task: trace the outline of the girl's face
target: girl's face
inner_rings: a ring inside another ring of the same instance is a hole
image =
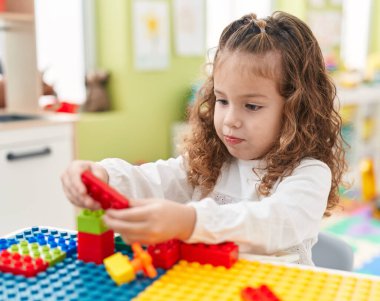
[[[232,156],[239,159],[246,160],[258,159],[264,156],[270,149],[275,141],[279,138],[284,102],[283,97],[279,94],[276,81],[270,78],[255,75],[260,73],[251,70],[260,70],[260,66],[264,63],[265,67],[276,72],[275,66],[281,66],[279,56],[273,53],[260,56],[235,52],[231,53],[221,54],[218,60],[216,68],[214,72],[214,91],[216,99],[214,118],[214,125],[218,136],[223,142]]]

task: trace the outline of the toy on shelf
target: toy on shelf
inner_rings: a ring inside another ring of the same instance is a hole
[[[378,198],[373,202],[372,211],[372,217],[378,220],[380,220],[380,198]]]
[[[271,291],[269,287],[265,285],[262,285],[257,288],[255,288],[248,286],[244,288],[241,292],[241,296],[242,300],[247,301],[280,301],[280,299]]]
[[[362,183],[362,197],[364,201],[371,201],[375,199],[376,195],[376,183],[373,159],[369,158],[364,158],[360,164],[361,177]]]
[[[144,275],[150,278],[154,278],[157,276],[157,272],[154,267],[152,263],[152,258],[147,252],[142,249],[141,245],[137,243],[132,243],[132,249],[134,254],[134,258],[130,261],[127,256],[125,256],[120,253],[116,253],[105,259],[104,260],[104,264],[107,271],[110,277],[119,285],[130,282],[136,278],[136,272],[143,271]]]
[[[120,209],[129,208],[129,202],[127,198],[126,198],[107,184],[102,181],[92,174],[88,169],[87,171],[83,172],[81,176],[82,180],[86,187],[88,193],[95,201],[99,202],[102,208],[105,209],[113,208],[114,209]]]

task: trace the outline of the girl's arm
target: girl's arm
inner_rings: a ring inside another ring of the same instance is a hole
[[[138,166],[134,165],[120,159],[105,159],[98,163],[100,165],[105,168],[109,176],[108,184],[115,188],[127,197],[131,199],[157,198],[168,199],[177,202],[183,203],[187,202],[192,198],[193,188],[187,182],[183,158],[179,157],[166,160],[159,160],[155,162],[143,164]]]
[[[194,230],[188,242],[193,243],[197,242],[216,243],[224,241],[233,241],[237,243],[249,244],[253,250],[261,253],[270,254],[298,244],[308,238],[316,237],[319,230],[319,225],[327,205],[327,200],[331,185],[331,173],[326,164],[316,160],[309,160],[309,163],[303,164],[296,168],[291,176],[286,177],[278,186],[276,190],[272,195],[257,202],[245,201],[238,203],[219,205],[211,198],[204,199],[199,202],[191,202],[196,211],[196,222]]]

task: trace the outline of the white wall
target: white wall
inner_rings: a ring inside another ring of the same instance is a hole
[[[85,88],[84,83],[85,69],[84,46],[83,17],[83,3],[79,0],[36,0],[36,24],[37,46],[37,57],[39,70],[45,71],[44,80],[53,85],[60,99],[72,102],[81,103],[85,101]]]
[[[224,28],[232,21],[248,13],[255,13],[260,18],[264,18],[271,14],[272,10],[272,1],[270,0],[207,0],[207,34],[206,47],[209,49],[217,46],[219,38]]]

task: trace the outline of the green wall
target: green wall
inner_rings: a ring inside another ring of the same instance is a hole
[[[275,0],[273,6],[274,4],[275,9],[273,10],[278,10],[287,12],[288,13],[292,14],[303,20],[305,20],[307,4],[305,0],[294,0],[290,1],[286,0]]]
[[[380,56],[380,0],[373,0],[372,7],[371,25],[370,27],[372,32],[371,34],[371,38],[369,48],[369,53],[376,53]]]
[[[171,56],[170,65],[167,70],[150,72],[137,72],[133,66],[133,56],[131,18],[132,0],[96,0],[97,48],[98,66],[110,71],[111,76],[108,88],[112,102],[112,111],[103,113],[86,113],[81,115],[81,119],[77,126],[77,147],[78,159],[97,160],[107,157],[120,157],[132,162],[155,160],[161,158],[169,158],[171,151],[171,123],[182,119],[184,106],[191,86],[201,75],[205,57],[179,57],[175,54],[173,38],[173,31],[171,31]],[[168,1],[171,15],[172,1]],[[171,19],[169,27],[173,28]]]

